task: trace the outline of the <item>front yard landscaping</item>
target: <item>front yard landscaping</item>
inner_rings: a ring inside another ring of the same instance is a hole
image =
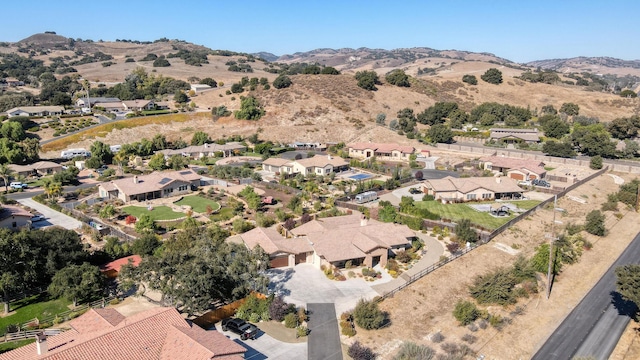
[[[463,219],[468,219],[473,223],[488,229],[495,229],[504,224],[516,216],[514,215],[499,218],[492,216],[486,212],[481,212],[474,209],[467,203],[443,204],[438,201],[416,201],[414,206],[426,209],[444,219],[449,219],[455,221]],[[529,210],[541,202],[534,200],[523,200],[510,202],[522,209]],[[481,203],[470,203],[471,204],[483,204]],[[484,202],[490,204],[494,202]]]
[[[125,213],[131,215],[139,219],[143,215],[149,215],[153,221],[162,220],[171,220],[181,218],[187,215],[183,213],[175,212],[170,208],[166,206],[154,206],[150,212],[147,207],[132,206],[128,206],[121,209]]]
[[[218,202],[196,195],[187,196],[183,197],[180,201],[175,202],[176,205],[185,205],[190,206],[193,211],[199,213],[207,213],[207,207],[209,206],[211,211],[215,211],[219,210],[221,206]]]

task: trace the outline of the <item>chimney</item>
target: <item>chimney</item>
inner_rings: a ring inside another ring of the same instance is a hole
[[[48,352],[47,339],[46,334],[45,336],[44,332],[40,332],[35,335],[36,339],[37,354],[40,355],[44,355]]]
[[[361,227],[363,227],[367,225],[367,220],[366,216],[362,216],[360,224]]]
[[[333,159],[331,158],[333,157],[329,154],[327,155],[329,160]]]
[[[499,176],[497,177],[496,178],[496,183],[500,184],[501,182],[501,177]]]
[[[138,178],[136,174],[135,176],[134,174],[133,179],[134,184],[138,184]]]

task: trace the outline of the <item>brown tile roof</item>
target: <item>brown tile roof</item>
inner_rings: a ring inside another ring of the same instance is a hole
[[[29,217],[30,219],[32,216],[32,214],[26,210],[20,207],[16,206],[6,205],[2,205],[2,208],[0,208],[0,220],[3,220],[13,216]]]
[[[328,165],[332,165],[334,167],[341,167],[349,164],[344,159],[340,157],[326,156],[315,156],[303,159],[295,160],[293,161],[305,167],[324,167]]]
[[[202,177],[190,169],[179,170],[181,171],[156,172],[146,175],[137,176],[138,183],[134,183],[134,178],[126,178],[100,184],[103,189],[107,191],[119,190],[128,196],[161,190],[176,181],[186,182],[189,183],[197,180]]]
[[[291,162],[290,160],[282,158],[269,158],[261,162],[265,165],[276,166],[278,167],[282,166]]]
[[[460,178],[454,178],[449,176],[442,179],[428,180],[425,181],[425,185],[431,187],[435,192],[458,191],[465,194],[475,190],[481,188],[497,193],[524,192],[524,190],[517,185],[516,181],[507,177],[482,177]]]
[[[357,143],[348,144],[347,147],[357,150],[364,150],[371,149],[378,152],[390,153],[391,151],[396,150],[403,152],[401,153],[406,153],[410,154],[414,152],[415,148],[411,146],[405,146],[397,144],[387,143],[368,143],[363,142]]]
[[[62,165],[54,162],[48,161],[39,161],[32,164],[24,165],[10,164],[9,167],[16,172],[23,172],[36,170],[49,169],[62,168]]]
[[[128,264],[130,259],[133,266],[137,266],[141,263],[142,259],[139,255],[132,255],[130,256],[124,257],[110,262],[102,265],[99,269],[104,272],[109,271],[114,271],[119,272],[122,266]]]
[[[248,248],[252,249],[259,245],[266,253],[271,255],[276,253],[285,252],[293,254],[299,254],[313,251],[312,247],[307,239],[303,237],[292,238],[288,239],[279,234],[274,228],[269,228],[257,227],[247,232],[240,235],[240,236]]]
[[[0,360],[45,359],[57,360],[128,359],[152,360],[159,359],[242,359],[247,349],[215,331],[206,331],[185,321],[175,308],[156,308],[125,318],[113,309],[93,309],[70,322],[71,329],[59,335],[48,337],[47,342],[49,351],[43,355],[37,356],[36,344],[33,343],[0,355]]]
[[[490,156],[488,157],[484,157],[479,160],[485,163],[490,163],[493,167],[497,167],[504,168],[509,170],[513,169],[518,170],[527,170],[536,174],[541,175],[546,173],[546,171],[543,166],[544,166],[544,162],[535,160],[525,159],[519,159],[506,157],[494,156]]]
[[[126,100],[121,102],[128,108],[142,108],[148,105],[151,101],[149,100],[143,100],[137,99],[139,100]]]
[[[209,143],[202,145],[195,145],[189,146],[185,148],[179,149],[166,149],[157,151],[167,155],[165,156],[188,154],[212,153],[220,151],[224,151],[243,150],[247,147],[238,142],[228,142],[230,143],[223,144]]]
[[[510,137],[518,138],[527,141],[539,141],[540,139],[539,134],[537,129],[519,129],[497,128],[491,128],[490,131],[490,138],[499,139]]]

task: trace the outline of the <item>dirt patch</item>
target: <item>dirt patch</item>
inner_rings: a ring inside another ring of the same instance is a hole
[[[256,325],[267,334],[277,340],[288,343],[300,343],[307,342],[307,337],[296,337],[296,328],[290,329],[285,327],[282,323],[275,321],[268,321],[266,322],[261,322]]]
[[[515,306],[504,308],[495,305],[487,308],[490,313],[512,318],[512,322],[500,331],[490,326],[486,329],[473,332],[465,327],[460,327],[452,315],[453,306],[460,299],[468,299],[468,286],[474,277],[499,267],[510,265],[517,257],[492,246],[483,246],[419,280],[393,297],[382,302],[381,308],[390,313],[391,326],[377,331],[359,331],[355,338],[380,352],[399,340],[412,341],[439,349],[439,345],[429,341],[429,335],[440,331],[447,341],[463,344],[462,337],[467,334],[473,334],[478,340],[468,346],[489,359],[518,359],[530,358],[563,319],[597,281],[611,264],[640,230],[639,215],[620,206],[622,218],[618,219],[611,211],[606,213],[607,236],[600,238],[584,233],[585,238],[594,243],[593,249],[585,252],[577,264],[567,266],[556,280],[551,297],[548,301],[544,293],[544,281],[540,282],[540,293],[516,304],[525,310],[519,315],[512,314]],[[539,211],[523,220],[493,240],[506,248],[517,249],[527,257],[532,255],[536,246],[547,241],[544,236],[549,230],[553,221],[553,211],[550,207]],[[593,209],[599,209],[607,194],[618,189],[611,177],[603,175],[572,191],[571,195],[589,199],[588,204],[580,204],[565,198],[559,199],[558,206],[566,211],[555,216],[565,225],[569,223],[582,223],[586,214]],[[391,355],[381,355],[382,359],[390,359]],[[633,177],[617,174],[627,180]]]

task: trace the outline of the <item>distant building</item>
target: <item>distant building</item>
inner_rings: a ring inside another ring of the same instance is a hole
[[[363,160],[369,159],[375,156],[378,160],[387,161],[409,161],[410,156],[416,151],[412,146],[404,146],[396,144],[386,143],[353,143],[347,145],[348,153],[350,157]]]
[[[246,146],[238,142],[230,142],[225,144],[208,143],[201,145],[194,145],[179,149],[167,149],[156,151],[164,154],[166,158],[175,155],[180,155],[196,159],[204,157],[214,157],[217,153],[221,153],[225,157],[234,156],[246,151]]]
[[[107,103],[120,102],[122,101],[118,98],[112,97],[93,97],[85,98],[87,97],[82,97],[77,99],[75,103],[77,107],[87,108],[91,108],[92,107],[96,104],[103,103]]]
[[[56,116],[63,115],[65,111],[64,107],[60,106],[20,106],[22,107],[17,107],[7,110],[6,112],[9,118],[18,116],[33,117],[37,117]]]
[[[213,88],[209,85],[203,84],[190,84],[190,89],[197,93],[208,90],[212,89]]]
[[[317,155],[309,158],[295,160],[291,160],[279,158],[270,158],[263,161],[263,170],[276,174],[297,174],[299,173],[305,176],[312,174],[322,176],[337,172],[343,171],[349,169],[349,165],[342,157],[335,157],[330,155],[326,156]]]
[[[32,164],[24,165],[10,164],[9,167],[19,176],[23,176],[28,177],[34,175],[42,175],[40,176],[55,174],[63,171],[62,165],[57,163],[49,161],[39,161]]]
[[[116,278],[121,270],[122,266],[129,264],[135,267],[139,266],[142,260],[141,255],[132,255],[130,256],[124,257],[110,262],[105,264],[100,267],[100,271],[108,278]]]
[[[10,77],[9,78],[5,78],[4,82],[9,86],[14,87],[20,86],[24,86],[25,85],[24,81],[22,81],[18,79]]]
[[[546,171],[544,168],[544,163],[536,160],[522,159],[494,156],[480,158],[480,160],[485,170],[488,170],[505,175],[510,178],[523,181],[527,180],[542,179],[546,176]]]
[[[519,142],[530,143],[536,143],[540,142],[540,138],[539,133],[537,129],[520,129],[498,128],[491,128],[490,131],[490,135],[489,139],[492,140],[502,141],[506,143],[515,143]]]

